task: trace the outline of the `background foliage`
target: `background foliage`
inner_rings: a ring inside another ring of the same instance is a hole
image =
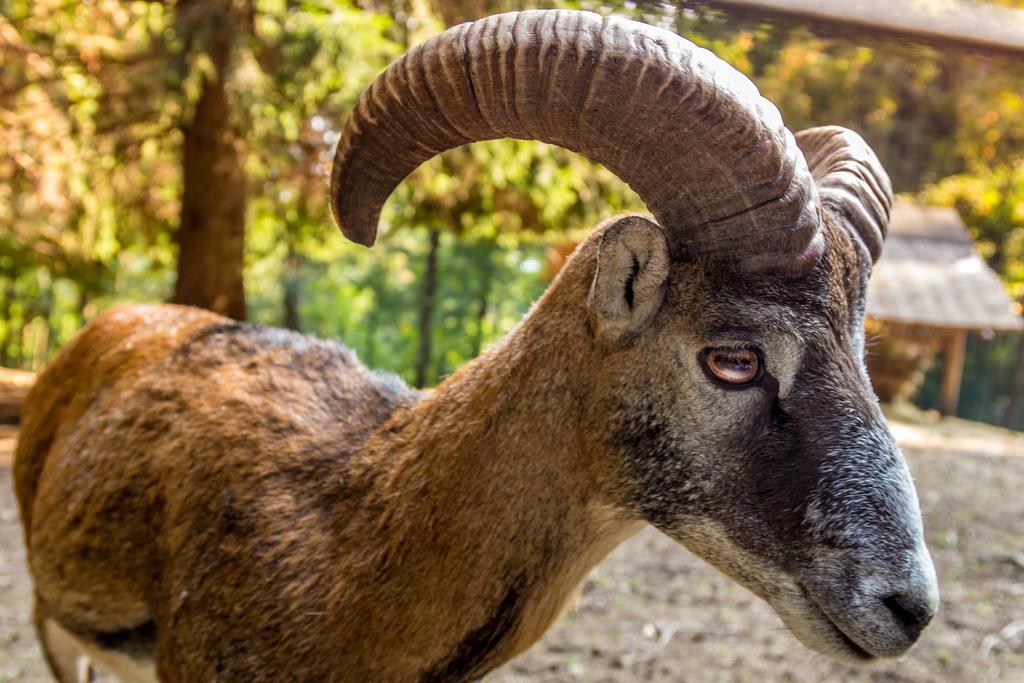
[[[379,0],[178,0],[174,2],[0,0],[0,283],[0,365],[37,369],[88,320],[117,302],[170,300],[182,270],[176,238],[184,215],[182,145],[210,84],[222,85],[245,224],[244,278],[249,319],[344,340],[370,365],[397,372],[411,382],[433,384],[510,329],[544,288],[545,248],[583,233],[604,217],[640,207],[634,195],[608,172],[556,147],[517,141],[497,141],[455,150],[429,162],[400,187],[385,209],[382,243],[372,251],[346,243],[332,225],[326,201],[326,172],[345,117],[359,93],[396,54],[449,24],[525,4],[498,0]],[[856,42],[810,33],[794,26],[738,20],[698,5],[565,1],[557,5],[627,15],[673,29],[714,51],[754,79],[793,129],[833,122],[859,129],[879,153],[899,191],[958,208],[1016,300],[1024,302],[1024,67],[1007,61],[858,36]],[[1024,365],[1016,336],[971,342],[961,413],[990,421],[1002,421]],[[934,380],[925,386],[922,403],[934,401]]]

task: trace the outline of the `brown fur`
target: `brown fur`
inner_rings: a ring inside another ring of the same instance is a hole
[[[143,306],[115,310],[98,318],[66,347],[41,377],[28,399],[15,470],[32,570],[45,612],[82,633],[112,632],[156,620],[159,669],[165,680],[278,680],[284,670],[295,680],[410,680],[434,672],[446,680],[472,677],[525,649],[547,628],[588,569],[638,526],[601,494],[607,472],[578,448],[576,433],[562,428],[580,404],[572,400],[552,406],[551,397],[577,394],[592,353],[584,307],[595,246],[589,243],[574,272],[542,300],[527,324],[430,394],[418,394],[369,372],[339,347],[282,333],[278,344],[209,313],[177,306]],[[471,638],[500,617],[497,607],[510,614],[498,633],[482,635],[485,652]]]
[[[587,571],[647,520],[694,549],[772,603],[804,642],[838,656],[870,658],[834,626],[881,635],[864,637],[879,654],[899,653],[912,643],[875,594],[852,589],[831,573],[854,562],[880,587],[919,582],[920,523],[909,479],[870,394],[857,351],[864,268],[847,233],[829,226],[825,258],[802,279],[745,275],[720,264],[668,262],[665,235],[651,223],[633,218],[601,226],[580,247],[520,327],[431,392],[417,392],[364,368],[346,348],[292,333],[235,323],[205,312],[173,305],[123,308],[99,317],[61,352],[30,394],[14,469],[41,614],[90,642],[127,652],[149,637],[161,681],[456,681],[473,680],[530,646],[552,624]],[[766,353],[767,379],[758,386],[726,392],[703,376],[696,358],[701,347],[753,342]],[[824,475],[838,462],[865,463]]]

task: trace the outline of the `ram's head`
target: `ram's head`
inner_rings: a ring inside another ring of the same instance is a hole
[[[863,319],[867,278],[882,248],[891,200],[890,181],[861,137],[841,127],[822,127],[791,135],[776,110],[747,79],[709,53],[674,34],[642,24],[580,12],[537,11],[500,15],[454,28],[414,49],[387,69],[361,98],[339,146],[331,185],[335,216],[348,238],[372,245],[381,207],[396,185],[423,161],[459,144],[504,137],[540,140],[566,147],[605,165],[633,187],[654,218],[633,216],[606,223],[577,251],[549,293],[567,311],[586,311],[585,317],[565,316],[567,326],[585,320],[585,336],[599,358],[590,375],[578,379],[583,444],[594,454],[613,503],[658,527],[770,602],[798,638],[817,650],[856,661],[900,654],[910,646],[938,608],[935,574],[924,542],[916,496],[905,462],[886,426],[864,368]]]

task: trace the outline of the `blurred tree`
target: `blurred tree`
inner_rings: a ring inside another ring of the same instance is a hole
[[[492,277],[490,263],[495,248],[519,247],[551,235],[587,229],[611,211],[643,208],[631,191],[608,172],[563,149],[532,142],[500,140],[454,149],[428,162],[400,186],[390,204],[394,223],[420,231],[427,238],[419,282],[416,353],[410,378],[418,387],[430,384],[478,352],[484,341],[485,318],[491,309]],[[407,44],[411,46],[451,25],[514,6],[501,0],[464,0],[430,4],[424,0],[412,0],[396,9],[396,17],[405,19]],[[482,265],[472,278],[445,277],[465,265],[448,262],[448,251],[442,247],[448,235],[469,248],[451,247],[460,257]],[[474,328],[473,342],[463,347],[458,332]],[[458,305],[442,309],[439,303],[442,293],[444,301]],[[457,338],[442,345],[435,343],[436,338],[450,339],[453,335]],[[451,290],[441,281],[462,285]]]
[[[564,150],[525,141],[494,141],[454,150],[424,165],[400,186],[384,210],[381,242],[373,252],[348,244],[330,227],[325,180],[340,127],[354,99],[392,56],[448,25],[494,12],[540,4],[499,0],[279,0],[66,3],[59,0],[0,0],[0,147],[0,310],[0,363],[36,366],[89,318],[117,301],[170,299],[177,285],[179,299],[217,299],[207,304],[240,315],[243,300],[252,319],[343,338],[369,362],[422,384],[434,383],[510,328],[544,287],[538,272],[545,241],[579,234],[618,211],[641,208],[634,195],[607,172]],[[901,189],[958,206],[1017,298],[1021,297],[1020,160],[1024,152],[1020,66],[964,54],[946,54],[895,42],[851,42],[785,25],[737,20],[713,10],[654,2],[563,0],[557,5],[626,15],[681,32],[752,76],[793,128],[836,122],[858,128],[876,148]],[[970,345],[968,362],[1004,380],[963,388],[1009,414],[1014,349],[1001,341]],[[218,246],[202,245],[215,234]]]
[[[287,3],[282,0],[181,0],[175,3],[66,2],[0,2],[0,32],[3,139],[16,154],[0,167],[0,179],[11,182],[0,198],[0,216],[8,215],[16,229],[0,243],[13,264],[32,260],[98,292],[109,289],[107,278],[117,276],[125,249],[138,249],[150,266],[177,263],[173,300],[202,306],[239,318],[245,317],[244,237],[249,197],[265,188],[258,184],[290,158],[300,126],[318,106],[345,111],[360,88],[359,77],[374,73],[394,51],[386,36],[391,22],[342,2]],[[272,83],[290,78],[292,99],[285,99]],[[333,144],[333,139],[318,141],[316,155]],[[175,259],[168,235],[174,235],[179,257]],[[323,169],[308,181],[322,182]]]
[[[194,52],[205,57],[198,73],[199,93],[190,118],[182,121],[182,184],[180,222],[175,234],[178,247],[177,276],[173,298],[174,302],[202,307],[241,320],[246,318],[244,279],[244,246],[248,178],[245,166],[246,125],[228,94],[228,83],[236,44],[240,43],[243,31],[251,33],[253,5],[229,0],[179,0],[175,7],[175,34],[183,44],[183,53]]]
[[[165,25],[164,8],[158,5],[61,4],[44,2],[0,2],[0,146],[6,151],[0,158],[0,270],[5,316],[0,334],[3,356],[15,364],[38,365],[40,358],[29,350],[62,343],[81,323],[94,299],[118,284],[119,274],[128,277],[142,267],[134,247],[146,243],[156,248],[146,257],[166,264],[171,259],[156,237],[157,227],[174,214],[163,186],[175,176],[162,146],[144,144],[145,140],[167,136],[173,129],[174,103],[164,109],[151,105],[164,86],[160,29]],[[124,97],[130,90],[138,100]],[[136,295],[147,296],[144,287]]]

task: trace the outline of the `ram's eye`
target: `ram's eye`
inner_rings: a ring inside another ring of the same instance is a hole
[[[703,362],[706,369],[713,377],[725,383],[738,385],[752,382],[761,376],[761,365],[758,353],[750,349],[736,349],[722,348],[720,349],[709,349],[703,354]]]

